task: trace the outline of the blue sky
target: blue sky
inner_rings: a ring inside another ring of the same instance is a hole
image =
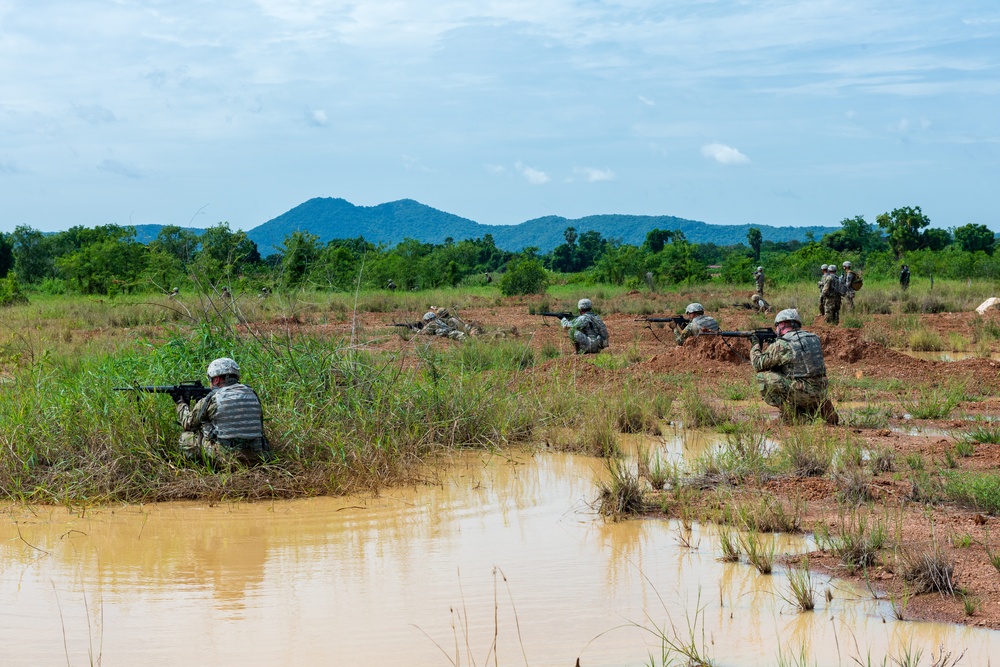
[[[0,230],[24,223],[43,230],[107,223],[209,225],[224,220],[247,230],[315,196],[342,197],[361,206],[408,198],[481,222],[503,225],[549,214],[573,217],[603,213],[676,215],[713,223],[836,224],[843,218],[920,205],[938,227],[981,222],[1000,232],[1000,186],[1000,6],[995,2],[837,1],[503,0],[405,2],[401,0],[212,2],[201,0],[0,0]]]

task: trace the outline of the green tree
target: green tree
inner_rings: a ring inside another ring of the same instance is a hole
[[[870,252],[886,247],[881,231],[874,225],[867,222],[863,216],[858,215],[853,218],[846,218],[841,221],[842,228],[823,237],[822,243],[833,250],[840,252]]]
[[[666,243],[670,242],[674,236],[674,232],[669,230],[661,230],[658,228],[648,231],[645,239],[644,246],[648,251],[654,254],[658,253],[662,251]]]
[[[197,274],[213,283],[239,272],[251,265],[259,263],[261,259],[256,243],[249,239],[244,231],[231,231],[228,222],[221,222],[207,229],[200,238],[201,245],[194,262],[194,267]]]
[[[14,241],[10,234],[0,233],[0,278],[5,278],[14,267]]]
[[[499,286],[501,293],[506,296],[544,293],[548,283],[548,277],[544,267],[538,259],[529,255],[521,255],[508,263],[506,272],[500,277]]]
[[[200,243],[198,235],[193,231],[174,225],[167,225],[162,228],[155,239],[149,244],[150,250],[162,252],[175,258],[186,265],[193,260]]]
[[[24,225],[18,225],[10,236],[13,242],[14,269],[19,281],[26,284],[36,283],[47,277],[51,277],[54,272],[54,257],[50,240],[40,231]]]
[[[951,235],[947,230],[932,228],[924,231],[920,239],[920,248],[925,248],[934,251],[940,251],[950,245],[952,241]]]
[[[877,218],[877,224],[887,234],[889,244],[895,254],[899,257],[905,252],[918,249],[921,245],[922,238],[921,230],[930,224],[929,218],[923,214],[919,206],[898,208],[889,213],[880,214]]]
[[[954,238],[961,249],[967,252],[971,252],[982,251],[990,255],[993,253],[995,241],[995,235],[986,225],[978,224],[968,224],[954,229]]]
[[[283,256],[281,270],[281,285],[287,289],[293,289],[299,287],[305,280],[310,270],[320,256],[321,249],[318,236],[302,231],[295,231],[284,239],[281,251]]]
[[[755,227],[749,227],[747,234],[747,240],[753,254],[754,262],[759,262],[760,260],[761,245],[763,241],[761,231]]]

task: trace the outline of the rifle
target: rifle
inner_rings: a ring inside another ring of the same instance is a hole
[[[762,342],[772,342],[777,339],[777,335],[775,331],[769,328],[759,328],[752,331],[711,331],[703,330],[700,335],[718,336],[724,338],[746,338],[748,339],[755,338]]]
[[[569,312],[541,312],[537,314],[546,317],[553,317],[559,319],[566,319],[571,320],[576,317],[573,313]]]
[[[686,327],[690,322],[682,316],[671,316],[673,317],[659,318],[643,317],[634,319],[636,321],[650,323],[671,323],[680,328]]]
[[[198,380],[181,382],[176,385],[154,386],[142,386],[138,385],[130,387],[117,387],[113,389],[116,391],[133,391],[160,394],[168,394],[176,402],[182,401],[189,404],[192,399],[196,401],[201,399],[208,395],[213,389],[205,386]]]
[[[408,323],[391,323],[387,326],[398,327],[404,327],[409,329],[412,331],[419,331],[424,327],[424,323],[421,321],[416,322]]]

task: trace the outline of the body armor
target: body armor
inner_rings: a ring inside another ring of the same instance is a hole
[[[216,405],[216,413],[212,421],[214,432],[211,438],[225,444],[229,441],[244,440],[258,440],[263,438],[262,411],[260,402],[255,392],[250,388],[241,384],[233,384],[215,389],[208,400],[214,400]]]
[[[826,369],[819,337],[815,334],[801,330],[795,330],[784,335],[780,339],[789,343],[794,353],[794,357],[786,374],[795,379],[822,377],[826,376]]]
[[[692,322],[696,324],[702,331],[719,331],[720,327],[718,323],[714,318],[705,315],[701,315],[692,319]]]

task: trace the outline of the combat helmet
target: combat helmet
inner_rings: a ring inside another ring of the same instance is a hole
[[[756,269],[756,271],[760,272],[763,271],[763,267],[762,266],[758,266]]]
[[[219,358],[212,361],[209,365],[207,371],[207,376],[210,378],[229,375],[239,377],[240,371],[238,364],[232,358]]]
[[[588,311],[592,309],[592,304],[591,300],[587,298],[584,298],[579,300],[577,306],[579,310],[584,310]]]
[[[822,272],[826,272],[828,268],[828,265],[826,264],[822,264],[821,266],[821,270]]]
[[[842,267],[846,269],[850,269],[852,266],[851,262],[846,260],[842,263]]]
[[[429,311],[428,312],[424,314],[423,318],[422,318],[424,322],[428,322],[438,316],[434,313],[435,312]]]
[[[801,318],[796,308],[788,308],[778,312],[775,318],[774,323],[775,326],[783,322],[793,321],[797,323],[801,324]]]
[[[688,305],[685,310],[685,314],[704,313],[704,307],[699,303],[695,302]]]

